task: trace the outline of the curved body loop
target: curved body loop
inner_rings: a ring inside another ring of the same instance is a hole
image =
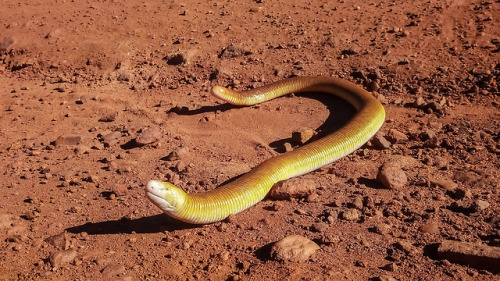
[[[190,223],[201,224],[215,222],[242,211],[262,200],[275,183],[310,172],[339,159],[354,151],[365,143],[377,132],[384,122],[385,114],[383,106],[370,93],[358,86],[343,79],[328,77],[298,77],[280,81],[258,88],[242,92],[238,92],[218,86],[212,89],[213,95],[235,105],[252,105],[291,93],[310,92],[320,92],[335,95],[345,100],[355,107],[357,112],[351,120],[340,129],[322,138],[291,151],[267,160],[232,182],[213,190],[207,192],[189,194],[169,183],[153,180],[146,185],[146,195],[151,201],[171,217]]]

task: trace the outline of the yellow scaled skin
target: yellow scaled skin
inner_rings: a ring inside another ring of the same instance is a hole
[[[262,200],[270,190],[275,183],[310,172],[339,159],[352,152],[364,144],[377,132],[384,122],[385,114],[383,106],[368,92],[352,83],[338,78],[324,77],[299,77],[284,80],[261,87],[243,92],[237,92],[218,86],[212,89],[213,95],[235,105],[251,105],[263,102],[289,93],[310,92],[320,92],[332,94],[346,100],[357,109],[356,115],[342,128],[320,139],[289,152],[267,160],[239,178],[214,190],[202,193],[188,194],[171,184],[153,180],[148,183],[146,189],[146,195],[157,206],[170,216],[188,223],[201,224],[215,222],[242,211]]]

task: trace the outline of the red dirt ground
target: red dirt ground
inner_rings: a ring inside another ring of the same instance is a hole
[[[117,1],[32,0],[28,1],[0,1],[0,220],[0,280],[394,280],[498,280],[498,276],[489,271],[438,259],[435,247],[445,239],[500,246],[499,190],[500,114],[500,1],[433,1],[259,1]],[[280,147],[293,131],[306,126],[325,134],[332,130],[329,124],[347,119],[353,113],[341,102],[321,95],[285,97],[256,106],[240,108],[226,106],[208,93],[211,86],[222,85],[244,90],[293,76],[325,75],[345,78],[375,93],[386,107],[387,119],[380,132],[394,143],[384,148],[371,144],[337,162],[302,177],[313,180],[318,188],[306,199],[283,201],[268,199],[226,221],[202,226],[187,225],[168,218],[144,197],[144,185],[151,179],[171,180],[192,193],[215,188],[279,153]],[[293,233],[314,240],[322,247],[308,260],[304,262],[278,262],[269,257],[269,246]],[[409,181],[403,189],[385,189],[375,180],[380,166],[387,161],[400,161]],[[158,141],[139,147],[132,141],[149,127],[157,130]],[[344,220],[343,211],[359,207],[360,217],[353,221]],[[66,145],[57,137],[72,135],[82,139],[77,145]],[[180,147],[184,148],[179,160],[167,160],[166,156]]]

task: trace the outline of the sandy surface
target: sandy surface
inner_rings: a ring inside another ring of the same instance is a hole
[[[490,271],[441,260],[436,255],[437,245],[447,239],[493,246],[500,246],[499,214],[500,46],[500,1],[327,1],[208,1],[104,1],[0,1],[0,280],[372,280],[499,280]],[[285,97],[256,106],[240,108],[225,105],[208,94],[211,86],[223,84],[242,91],[291,76],[326,75],[344,78],[371,90],[384,104],[388,116],[380,134],[392,142],[384,146],[373,142],[340,161],[301,177],[315,183],[313,194],[304,199],[284,200],[268,199],[225,221],[198,227],[172,221],[144,197],[144,185],[151,179],[170,180],[191,193],[211,190],[281,152],[284,144],[298,128],[309,127],[324,135],[353,115],[344,102],[320,95]],[[303,262],[275,261],[269,254],[272,244],[289,235],[299,235],[315,241],[321,248]],[[385,162],[399,163],[407,178],[406,186],[389,190],[376,181],[378,168]],[[134,138],[153,138],[151,143],[137,147]],[[182,147],[179,157],[169,160],[167,156]],[[347,221],[344,213],[357,214],[357,218]]]

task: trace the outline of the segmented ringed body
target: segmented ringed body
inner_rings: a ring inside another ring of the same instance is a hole
[[[212,94],[232,104],[239,105],[251,105],[263,102],[289,93],[312,92],[319,92],[331,94],[344,99],[356,108],[357,112],[353,118],[340,129],[322,138],[291,151],[267,160],[232,182],[208,192],[188,194],[172,184],[155,180],[151,180],[146,187],[146,196],[157,206],[170,216],[189,223],[200,224],[215,222],[242,211],[262,200],[275,183],[310,172],[339,159],[352,152],[364,144],[377,132],[384,122],[385,114],[383,106],[368,92],[352,83],[338,78],[326,77],[298,77],[280,81],[258,88],[242,92],[238,92],[218,86],[212,88]]]

